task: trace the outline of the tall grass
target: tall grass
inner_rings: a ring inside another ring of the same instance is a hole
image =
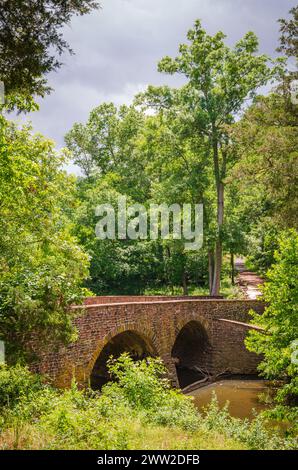
[[[149,359],[135,363],[126,353],[116,361],[111,360],[109,364],[110,373],[115,376],[115,382],[107,384],[100,394],[89,389],[80,391],[74,382],[70,390],[57,390],[45,384],[25,368],[1,366],[0,371],[0,449],[96,449],[101,450],[124,449],[291,449],[297,447],[297,442],[294,437],[283,437],[273,431],[269,431],[263,418],[258,417],[251,422],[230,417],[227,409],[220,410],[215,399],[203,417],[195,408],[190,398],[171,388],[169,383],[165,378],[165,368],[159,359]]]

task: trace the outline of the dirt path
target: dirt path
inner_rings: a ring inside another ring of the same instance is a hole
[[[245,264],[243,258],[236,258],[235,264],[235,268],[238,274],[236,280],[237,284],[243,292],[245,296],[245,298],[250,299],[255,299],[262,294],[260,291],[259,286],[263,284],[264,280],[260,276],[253,272],[246,270]]]

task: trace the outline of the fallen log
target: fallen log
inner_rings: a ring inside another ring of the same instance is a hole
[[[195,389],[198,388],[211,384],[217,381],[218,378],[228,374],[229,373],[228,369],[223,371],[213,376],[211,375],[204,377],[204,378],[190,384],[182,389],[180,390],[184,393],[189,393]]]

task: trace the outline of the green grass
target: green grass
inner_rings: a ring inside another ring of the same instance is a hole
[[[26,423],[19,427],[14,426],[7,429],[0,435],[0,449],[5,450],[19,449],[26,450],[43,450],[47,449],[54,450],[111,450],[115,449],[122,450],[192,450],[199,449],[214,450],[249,449],[243,443],[215,432],[209,432],[201,430],[193,432],[183,430],[178,427],[156,426],[148,424],[137,418],[120,417],[107,420],[85,421],[84,429],[87,423],[90,427],[88,434],[73,429],[69,435],[58,433],[52,428],[44,428],[36,424]]]
[[[221,289],[220,294],[226,298],[233,299],[231,298],[239,299],[244,298],[244,295],[240,288],[237,285],[233,286],[229,277],[225,277],[221,282]],[[144,295],[183,295],[183,290],[182,286],[161,286],[154,288],[148,288],[144,291]],[[188,296],[198,296],[200,295],[205,296],[209,296],[209,291],[208,287],[191,285],[188,288]]]

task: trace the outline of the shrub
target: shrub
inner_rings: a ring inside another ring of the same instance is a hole
[[[18,365],[11,367],[4,365],[0,365],[0,408],[4,407],[8,407],[12,408],[25,399],[42,389],[42,382],[40,376],[33,374],[25,367]]]
[[[279,242],[279,248],[275,253],[275,263],[267,274],[268,281],[264,286],[264,299],[268,304],[262,316],[253,312],[253,322],[263,327],[267,334],[263,334],[256,331],[251,331],[246,342],[248,349],[262,355],[263,359],[258,368],[266,378],[283,380],[284,385],[277,391],[276,400],[278,406],[274,412],[275,419],[288,419],[297,429],[298,399],[298,366],[295,360],[296,346],[298,335],[298,287],[297,283],[298,273],[298,232],[294,230],[288,230],[281,235]]]
[[[27,368],[18,366],[9,368],[5,366],[0,369],[0,449],[100,449],[104,450],[119,449],[214,449],[218,448],[283,449],[291,449],[297,447],[297,442],[292,438],[285,439],[281,435],[267,429],[265,419],[257,416],[252,422],[233,418],[229,415],[227,407],[221,410],[215,398],[203,416],[199,414],[189,397],[184,396],[180,391],[171,389],[169,381],[164,378],[165,368],[159,359],[150,359],[134,362],[126,353],[117,360],[110,360],[109,367],[117,382],[107,384],[100,394],[89,389],[79,390],[75,382],[69,390],[57,390],[43,383],[39,377],[29,372]]]
[[[122,396],[132,408],[141,411],[149,422],[166,426],[178,426],[184,429],[193,430],[198,427],[198,414],[190,398],[175,390],[171,389],[169,380],[165,378],[166,374],[166,368],[160,359],[147,358],[146,360],[134,362],[128,354],[122,354],[118,360],[110,360],[108,365],[110,373],[115,377],[116,382],[108,384],[103,388],[103,394],[113,394],[118,396]]]
[[[206,409],[206,413],[204,417],[203,424],[207,431],[215,431],[228,437],[236,440],[244,444],[250,449],[256,449],[260,450],[267,449],[296,449],[298,444],[297,439],[293,438],[285,438],[279,433],[268,427],[268,423],[262,414],[258,415],[251,421],[247,419],[240,419],[231,416],[228,411],[228,402],[224,408],[220,409],[218,403],[216,396],[214,395],[210,405]]]

